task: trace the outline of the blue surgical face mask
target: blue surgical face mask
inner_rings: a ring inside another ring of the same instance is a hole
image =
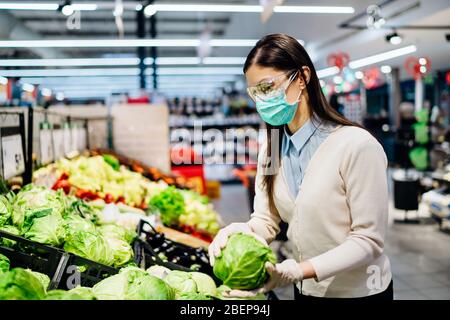
[[[286,100],[286,93],[285,91],[290,84],[292,80],[290,80],[288,84],[284,90],[280,90],[277,94],[269,98],[262,100],[256,100],[256,108],[263,121],[270,124],[274,126],[278,126],[290,123],[294,117],[297,109],[298,104],[299,100],[300,102],[301,90],[296,101],[292,103],[288,103]]]

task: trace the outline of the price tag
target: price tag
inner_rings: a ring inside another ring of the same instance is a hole
[[[1,138],[2,146],[3,170],[4,178],[8,179],[21,174],[25,171],[25,166],[23,150],[22,145],[22,138],[18,133],[17,135],[5,136]]]
[[[64,149],[64,155],[67,156],[72,150],[72,146],[71,131],[69,127],[65,127],[63,130]]]
[[[64,157],[65,153],[64,141],[63,130],[59,129],[55,129],[57,130],[53,130],[53,137],[54,153],[54,157],[56,160],[61,158]]]
[[[40,132],[40,146],[41,164],[47,164],[53,161],[54,159],[53,141],[52,137],[52,133],[50,129],[41,129]]]
[[[78,128],[74,127],[71,130],[71,151],[79,151],[79,144],[78,140],[79,140],[78,132]]]
[[[86,129],[84,128],[79,128],[78,135],[79,133],[79,150],[83,150],[87,149],[86,140]]]

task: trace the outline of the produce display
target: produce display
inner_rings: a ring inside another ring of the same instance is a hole
[[[217,258],[215,262],[213,270],[216,277],[223,281],[223,284],[233,289],[252,290],[263,286],[267,279],[268,275],[265,266],[266,262],[276,263],[276,257],[271,248],[263,244],[251,235],[239,233],[230,236],[226,245]]]
[[[112,161],[110,162],[115,165],[120,164],[124,165],[134,172],[142,173],[141,174],[152,181],[162,181],[167,184],[175,186],[176,188],[185,189],[193,189],[195,186],[190,183],[184,177],[166,174],[162,172],[157,168],[147,166],[141,162],[116,153],[111,150],[96,149],[91,151],[91,156],[102,155],[107,155],[107,159]],[[113,156],[112,158],[109,156]]]
[[[38,170],[34,173],[35,184],[50,186],[53,190],[61,189],[67,194],[89,201],[94,201],[103,208],[110,203],[143,209],[155,213],[159,213],[162,224],[179,230],[210,242],[219,229],[220,219],[207,198],[191,190],[178,189],[161,180],[157,182],[151,181],[140,173],[129,170],[126,166],[120,164],[117,158],[109,154],[103,154],[90,157],[81,156],[75,159],[62,159],[53,164]]]
[[[103,264],[115,267],[125,265],[133,260],[133,251],[130,245],[136,235],[133,229],[126,229],[118,225],[111,226],[99,224],[98,211],[83,201],[71,196],[66,196],[62,190],[54,191],[41,186],[31,184],[24,187],[17,195],[10,193],[2,199],[3,206],[2,221],[1,230],[22,236],[30,240],[60,248],[80,256]],[[15,242],[6,238],[1,245],[9,247],[15,247]]]

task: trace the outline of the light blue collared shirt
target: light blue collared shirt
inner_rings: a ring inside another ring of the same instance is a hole
[[[284,133],[282,141],[282,147],[281,151],[283,167],[283,171],[290,191],[293,197],[296,198],[307,167],[311,158],[322,142],[327,138],[330,133],[330,130],[322,130],[322,126],[314,120],[310,119],[298,130],[292,135],[289,134],[287,130],[287,126],[284,127]]]

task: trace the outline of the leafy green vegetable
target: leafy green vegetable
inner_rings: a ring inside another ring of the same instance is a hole
[[[261,287],[267,279],[268,275],[264,264],[268,261],[272,263],[276,263],[276,258],[271,249],[263,244],[252,236],[247,234],[238,233],[231,235],[226,246],[221,252],[214,265],[213,270],[214,274],[226,285],[234,289],[252,290]]]
[[[106,224],[108,225],[103,225],[98,228],[98,231],[104,236],[108,238],[114,238],[126,241],[127,243],[131,244],[133,241],[137,236],[136,232],[134,230],[128,229],[118,225],[110,224]]]
[[[167,268],[162,266],[157,265],[153,265],[146,270],[149,274],[164,280],[165,277],[171,272],[170,269]]]
[[[42,285],[45,290],[49,287],[50,283],[50,278],[45,274],[39,272],[33,271],[29,269],[26,269],[26,271],[30,272],[33,276],[37,278]]]
[[[179,217],[185,212],[185,204],[184,199],[180,192],[173,187],[169,187],[164,190],[158,194],[152,197],[150,201],[150,206],[158,209],[160,213],[162,222],[166,225],[169,226],[177,225]]]
[[[0,195],[0,226],[7,224],[11,217],[12,212],[12,208],[10,203],[8,199],[3,195]]]
[[[85,258],[107,265],[113,265],[114,261],[114,255],[106,239],[100,234],[96,232],[78,231],[68,236],[64,245],[64,250]]]
[[[81,295],[84,299],[85,300],[94,300],[96,299],[93,293],[92,288],[78,286],[73,289],[69,290],[70,293]]]
[[[225,291],[226,292],[231,291],[231,288],[225,285],[222,285],[217,288],[217,293],[215,297],[216,297],[222,300],[267,300],[264,294],[257,294],[257,295],[253,297],[243,298],[230,297],[226,297],[223,295]]]
[[[190,273],[176,270],[172,270],[163,280],[174,289],[177,297],[182,293],[197,293],[197,284],[192,278]]]
[[[44,288],[38,279],[25,269],[19,268],[15,268],[7,272],[0,274],[0,300],[39,300],[45,298],[45,290]]]
[[[177,300],[212,300],[211,296],[206,295],[201,293],[182,293],[179,295]]]
[[[172,300],[174,297],[173,289],[170,287],[162,280],[150,275],[143,270],[135,267],[129,267],[121,270],[120,273],[99,282],[93,288],[93,292],[97,299],[102,300]]]
[[[119,267],[124,265],[128,263],[132,260],[134,255],[132,247],[125,241],[120,239],[110,237],[106,237],[108,238],[105,238],[109,246],[112,251],[114,259],[113,264],[113,266]]]
[[[57,246],[61,245],[64,241],[66,235],[64,225],[64,221],[60,215],[52,214],[41,217],[33,219],[32,225],[23,232],[23,236],[33,241],[47,244]]]
[[[77,292],[60,290],[53,290],[48,292],[46,297],[45,300],[92,300],[88,297],[85,297],[85,296]]]
[[[190,272],[190,274],[192,278],[195,282],[197,286],[197,290],[199,293],[211,296],[215,296],[216,294],[216,286],[214,280],[208,275],[203,273],[197,272]]]
[[[48,189],[43,186],[38,186],[30,184],[21,189],[21,190],[17,195],[13,204],[12,221],[19,229],[23,226],[24,222],[27,221],[26,228],[29,228],[35,218],[36,219],[49,215],[53,215],[61,216],[65,209],[65,202],[63,198],[64,196],[62,191],[56,192],[52,190]]]
[[[82,231],[94,233],[96,232],[96,228],[94,224],[90,221],[78,215],[73,214],[67,215],[64,219],[64,226],[66,233],[67,237],[78,231]]]
[[[120,163],[117,158],[112,155],[108,154],[104,154],[103,157],[104,161],[111,166],[114,170],[118,171],[120,168]]]
[[[174,270],[169,272],[169,274],[164,277],[164,281],[170,285],[175,291],[177,299],[182,293],[193,294],[198,293],[203,295],[212,296],[216,296],[216,286],[214,280],[209,276],[203,273],[197,272],[187,272]]]
[[[9,225],[3,225],[5,226],[0,226],[0,230],[14,235],[19,235],[20,233],[20,232],[15,226]],[[0,238],[0,246],[9,247],[13,247],[16,243],[16,241],[6,238]]]
[[[6,272],[9,271],[10,265],[10,260],[5,256],[1,254],[0,255],[0,273]]]

